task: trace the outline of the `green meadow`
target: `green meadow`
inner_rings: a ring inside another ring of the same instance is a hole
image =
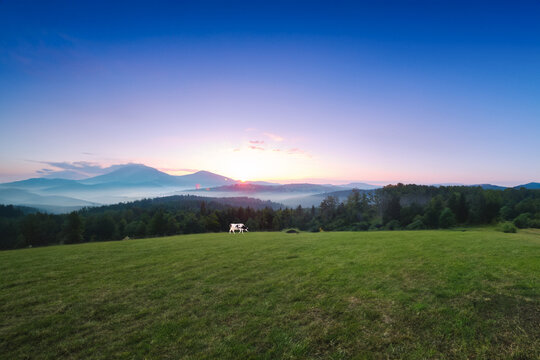
[[[298,359],[433,359],[538,359],[540,355],[540,231],[528,230],[507,234],[486,228],[460,230],[299,233],[267,232],[231,235],[227,233],[186,235],[163,238],[44,247],[0,252],[0,357],[4,359]]]

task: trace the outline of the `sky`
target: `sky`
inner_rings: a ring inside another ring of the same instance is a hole
[[[540,179],[540,2],[536,1],[269,1],[46,1],[0,0],[0,182],[42,176],[61,176],[73,168],[90,176],[116,164],[143,163],[176,176],[204,169],[240,180],[264,180],[291,182],[451,183],[516,185]]]

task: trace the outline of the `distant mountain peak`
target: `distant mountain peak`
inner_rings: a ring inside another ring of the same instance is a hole
[[[173,183],[174,177],[151,167],[141,164],[130,163],[125,165],[120,166],[108,173],[80,181],[84,184],[98,184],[112,182],[124,182],[130,184],[138,183],[159,182]]]
[[[521,185],[515,186],[516,189],[522,188],[531,189],[540,189],[540,183],[536,182],[529,182],[529,183]]]
[[[489,184],[476,184],[470,186],[476,187],[476,186],[480,187],[485,190],[502,190],[506,189],[506,187],[497,185]]]

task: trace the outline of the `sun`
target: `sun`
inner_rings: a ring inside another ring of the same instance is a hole
[[[252,166],[248,168],[247,167],[242,169],[235,169],[231,171],[233,178],[237,179],[238,181],[242,183],[246,183],[246,182],[254,177],[258,170],[256,166]],[[251,162],[245,162],[248,163],[253,163]]]

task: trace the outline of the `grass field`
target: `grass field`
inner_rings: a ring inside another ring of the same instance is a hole
[[[489,229],[470,229],[464,231],[335,232],[291,234],[271,233],[185,235],[165,238],[49,247],[0,252],[0,357],[4,359],[119,358],[200,359],[359,358],[538,359],[540,355],[540,232],[522,231],[517,234],[506,234]]]

